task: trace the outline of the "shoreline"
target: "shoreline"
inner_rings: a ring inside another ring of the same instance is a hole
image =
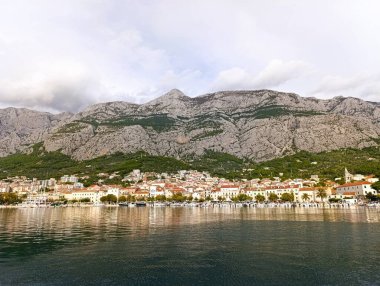
[[[332,203],[296,203],[292,204],[288,203],[265,203],[261,204],[253,203],[157,203],[148,203],[147,201],[146,206],[139,206],[138,208],[144,207],[153,208],[176,208],[180,207],[185,208],[240,208],[263,209],[277,209],[275,208],[290,209],[294,208],[301,209],[352,209],[357,208],[380,209],[380,204],[352,204],[344,203],[346,204]],[[102,207],[111,208],[137,208],[133,205],[129,206],[127,205],[121,206],[117,204],[106,204],[102,205],[92,204],[68,204],[66,205],[60,205],[56,206],[48,205],[0,205],[0,209],[35,209],[58,208],[87,208],[92,207],[97,208]]]

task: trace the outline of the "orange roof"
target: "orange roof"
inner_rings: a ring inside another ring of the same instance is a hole
[[[354,196],[355,194],[355,192],[344,192],[343,195],[345,195]]]
[[[138,190],[134,193],[137,194],[149,194],[149,191],[143,190]]]
[[[300,188],[299,190],[300,192],[305,191],[316,191],[319,189],[310,187],[306,187],[304,188]]]
[[[367,185],[371,185],[371,183],[364,181],[360,182],[348,183],[338,186],[337,187],[337,188],[348,187],[354,186]]]

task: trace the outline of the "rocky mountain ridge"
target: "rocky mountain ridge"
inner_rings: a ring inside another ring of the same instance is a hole
[[[19,151],[27,151],[30,145],[42,141],[47,151],[60,151],[79,160],[88,159],[117,152],[129,153],[143,150],[155,155],[160,155],[189,158],[201,155],[207,150],[211,150],[228,153],[240,157],[245,157],[258,161],[262,161],[294,153],[300,150],[315,152],[351,147],[360,148],[377,145],[380,133],[380,104],[372,102],[368,102],[355,98],[336,97],[329,100],[302,97],[292,93],[286,93],[268,90],[246,91],[223,91],[192,98],[187,96],[175,89],[160,97],[141,105],[124,102],[112,102],[93,105],[76,114],[63,114],[55,115],[23,109],[13,111],[6,109],[0,110],[0,157]]]

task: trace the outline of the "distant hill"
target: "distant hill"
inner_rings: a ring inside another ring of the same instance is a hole
[[[210,151],[229,154],[241,159],[260,162],[298,153],[304,151],[314,153],[345,148],[354,148],[358,149],[378,145],[380,130],[380,104],[353,98],[336,97],[329,100],[323,100],[269,90],[245,91],[223,91],[192,98],[185,95],[180,90],[173,90],[160,97],[142,105],[123,102],[112,102],[93,105],[76,114],[65,113],[57,115],[23,109],[8,108],[0,110],[0,157],[19,152],[30,152],[33,145],[41,141],[46,151],[58,151],[76,160],[86,160],[119,152],[125,154],[129,154],[144,151],[152,155],[172,157],[182,160],[202,157]]]
[[[15,176],[25,176],[32,178],[46,179],[53,177],[58,178],[65,174],[76,174],[81,177],[90,176],[87,180],[82,181],[90,185],[98,180],[97,174],[118,172],[119,176],[112,180],[106,180],[105,183],[120,184],[122,178],[134,169],[139,169],[145,172],[171,173],[186,169],[211,172],[211,174],[230,179],[243,179],[279,177],[282,172],[281,179],[294,178],[308,178],[312,175],[318,175],[323,179],[333,179],[344,176],[344,168],[348,168],[352,173],[373,174],[380,177],[380,156],[379,147],[370,147],[362,149],[349,149],[330,151],[318,153],[301,152],[281,158],[259,163],[241,159],[229,154],[208,151],[203,155],[195,159],[187,159],[179,160],[169,157],[149,155],[145,152],[138,152],[131,154],[117,153],[79,162],[74,160],[68,156],[56,151],[52,152],[46,152],[41,144],[33,145],[33,151],[29,154],[19,153],[0,158],[0,179]]]

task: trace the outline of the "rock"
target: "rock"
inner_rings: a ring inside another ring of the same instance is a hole
[[[223,91],[192,98],[187,96],[178,90],[173,90],[160,97],[142,105],[123,102],[112,102],[93,105],[74,115],[65,113],[57,115],[23,109],[11,108],[0,110],[0,157],[20,151],[26,151],[33,143],[42,142],[47,151],[60,151],[78,160],[88,159],[117,152],[129,153],[143,150],[155,155],[181,157],[191,155],[201,156],[206,150],[212,150],[261,161],[283,156],[302,150],[317,152],[349,147],[358,148],[377,145],[380,132],[380,107],[378,103],[368,102],[354,98],[336,97],[330,100],[322,100],[314,98],[305,98],[295,94],[278,92],[269,90],[247,91]]]

